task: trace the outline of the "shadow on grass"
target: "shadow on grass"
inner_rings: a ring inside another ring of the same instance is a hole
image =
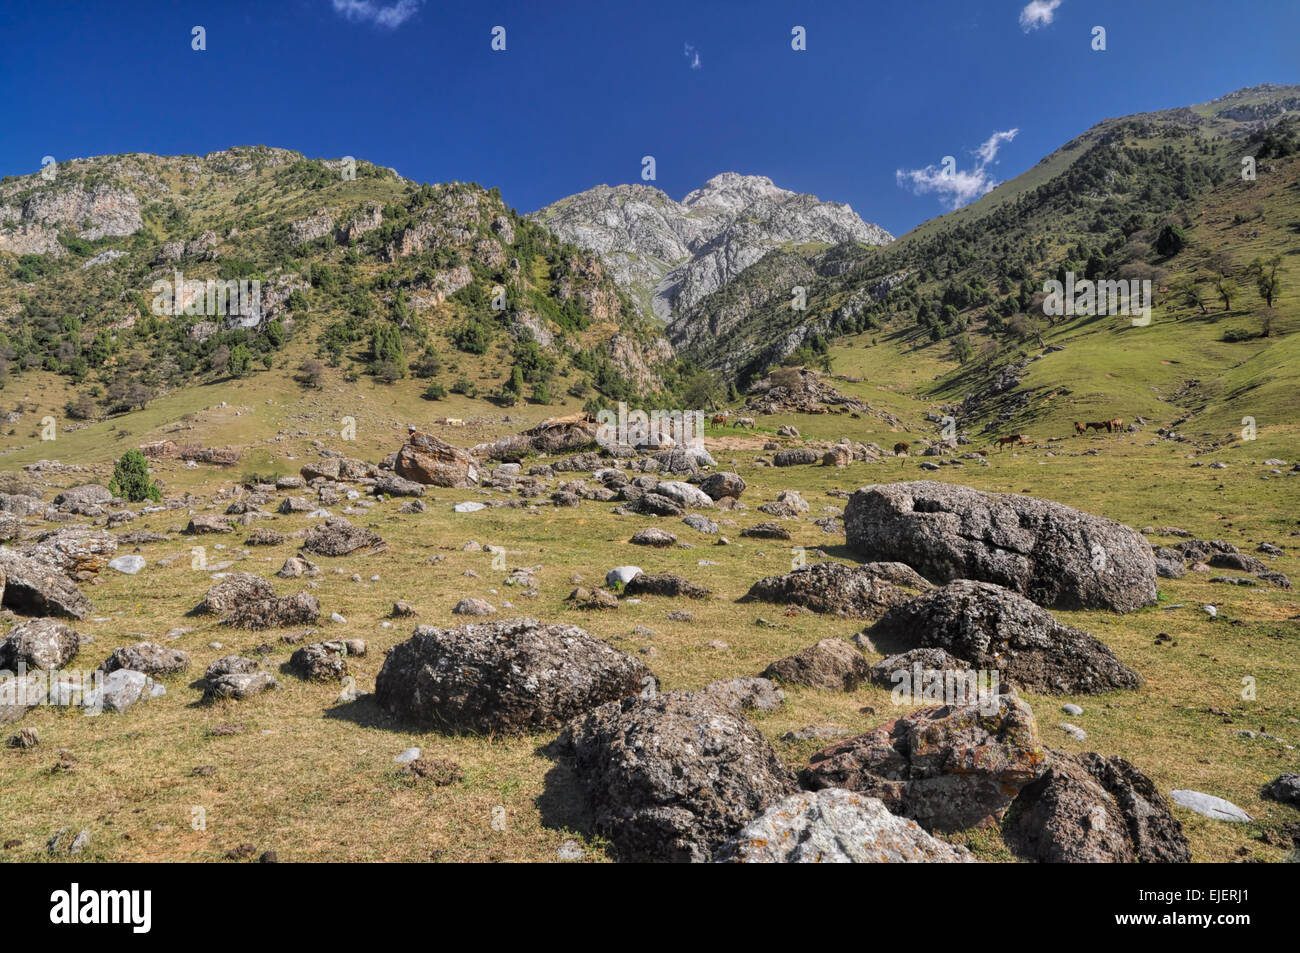
[[[535,754],[549,759],[554,763],[544,776],[542,793],[535,799],[543,827],[554,830],[575,832],[589,839],[597,835],[594,823],[586,807],[585,791],[573,769],[567,748],[557,739],[535,749]]]

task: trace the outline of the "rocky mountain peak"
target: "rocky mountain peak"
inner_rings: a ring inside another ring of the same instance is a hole
[[[877,246],[893,240],[890,233],[861,219],[847,204],[820,201],[816,196],[781,189],[765,176],[723,171],[677,202],[656,188],[644,185],[600,186],[566,198],[531,214],[566,240],[595,251],[643,313],[667,321],[718,289],[774,249],[785,244],[858,242]]]

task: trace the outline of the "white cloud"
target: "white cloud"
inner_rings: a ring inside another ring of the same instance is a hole
[[[1002,144],[1013,140],[1018,133],[1018,127],[1007,131],[995,132],[972,153],[976,158],[975,168],[968,170],[950,170],[942,165],[929,165],[920,169],[896,170],[896,182],[900,187],[911,188],[914,194],[938,194],[942,203],[955,210],[989,192],[998,184],[989,168],[995,161]]]
[[[1021,10],[1019,21],[1021,28],[1027,33],[1033,30],[1049,25],[1053,22],[1057,8],[1061,5],[1062,0],[1032,0]]]
[[[702,68],[702,62],[698,49],[688,42],[684,47],[684,54],[688,61],[692,70],[698,70]]]
[[[417,13],[425,0],[400,0],[386,5],[372,0],[332,0],[333,9],[347,20],[355,22],[371,22],[379,26],[395,29]]]

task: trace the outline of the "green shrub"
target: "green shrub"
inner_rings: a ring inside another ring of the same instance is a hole
[[[126,452],[115,464],[113,476],[109,484],[110,491],[132,502],[140,502],[146,500],[157,502],[161,500],[161,490],[151,481],[147,463],[141,451],[134,449]]]

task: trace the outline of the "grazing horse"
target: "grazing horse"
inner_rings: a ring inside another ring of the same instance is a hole
[[[1122,418],[1114,418],[1108,422],[1108,429],[1112,432],[1121,431],[1124,425],[1124,422]]]
[[[1110,429],[1108,420],[1101,422],[1087,422],[1085,426],[1087,430],[1095,430],[1099,431],[1104,429],[1108,430]]]
[[[894,455],[899,455],[901,454],[906,455],[910,448],[910,445],[906,442],[899,441],[895,444],[893,449]]]
[[[1074,426],[1076,433],[1080,435],[1085,433],[1086,429],[1083,423],[1075,421]]]
[[[1010,444],[1026,445],[1030,443],[1028,436],[1023,434],[1017,434],[1013,435],[1003,436],[997,439],[999,450]]]
[[[711,424],[714,426],[720,426],[725,427],[729,416],[725,413],[720,413],[718,414],[714,414],[711,419]]]
[[[752,430],[755,426],[755,420],[751,417],[738,417],[734,423],[732,424],[733,428],[743,428],[747,427]]]

